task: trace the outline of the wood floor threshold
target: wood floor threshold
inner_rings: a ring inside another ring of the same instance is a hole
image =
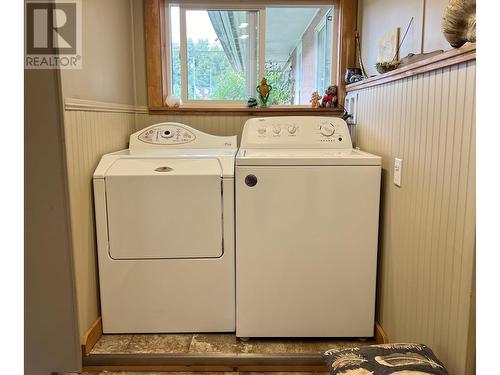
[[[319,366],[233,366],[198,366],[150,365],[126,366],[120,365],[118,366],[84,366],[82,370],[86,373],[90,373],[117,372],[115,373],[124,372],[170,372],[186,372],[190,373],[197,372],[208,373],[235,372],[259,372],[296,373],[305,372],[307,373],[316,372],[324,374],[324,373],[329,371],[325,365]]]
[[[320,353],[274,354],[258,354],[250,353],[228,354],[219,353],[209,354],[166,354],[156,354],[142,353],[140,354],[91,354],[83,357],[83,367],[85,371],[206,371],[295,371],[299,372],[304,371],[319,372],[327,370]]]

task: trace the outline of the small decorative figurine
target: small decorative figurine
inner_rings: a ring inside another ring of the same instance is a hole
[[[171,95],[167,96],[165,103],[168,107],[177,108],[182,104],[181,100],[179,97]]]
[[[362,72],[361,68],[354,67],[352,68],[346,68],[345,79],[345,83],[347,84],[352,83],[351,78],[351,77],[356,76],[362,76]]]
[[[325,92],[325,94],[322,99],[321,106],[322,108],[326,108],[337,107],[338,102],[337,93],[337,86],[333,85],[330,85]]]
[[[320,103],[321,97],[317,91],[314,91],[311,96],[311,101],[310,99],[311,107],[314,108],[318,108],[320,107]]]
[[[263,77],[260,83],[261,84],[256,87],[257,93],[258,93],[261,105],[261,108],[265,108],[267,105],[267,101],[269,97],[270,91],[272,90],[272,86],[268,85],[267,82],[267,78]]]
[[[253,108],[257,107],[258,103],[256,98],[252,97],[249,97],[247,101],[247,107],[249,108]]]
[[[349,83],[353,83],[361,81],[366,78],[361,75],[352,75],[349,80]]]

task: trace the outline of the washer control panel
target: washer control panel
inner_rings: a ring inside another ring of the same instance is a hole
[[[171,124],[162,124],[154,127],[150,127],[145,130],[138,135],[137,139],[145,143],[160,145],[170,145],[183,144],[193,142],[196,138],[195,134],[191,131],[182,126]]]
[[[349,131],[345,121],[337,117],[303,116],[285,116],[281,117],[253,118],[247,121],[244,128],[241,144],[241,148],[264,148],[268,147],[281,148],[352,148],[352,144]]]

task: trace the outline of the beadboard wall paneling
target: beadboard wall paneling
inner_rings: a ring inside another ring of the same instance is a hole
[[[377,315],[391,342],[420,342],[429,345],[449,368],[451,375],[471,374],[465,364],[473,360],[474,340],[468,340],[469,334],[474,334],[472,314],[474,282],[473,276],[475,247],[475,87],[476,67],[475,60],[358,91],[357,143],[362,149],[382,156],[383,160]],[[396,157],[402,158],[402,184],[399,188],[393,184],[393,164]]]
[[[106,153],[116,151],[127,147],[129,137],[135,128],[135,113],[122,113],[66,110],[64,119],[65,147],[67,163],[73,248],[74,252],[75,273],[79,318],[79,326],[80,338],[91,325],[99,315],[99,306],[94,215],[92,181],[92,175],[102,155]]]

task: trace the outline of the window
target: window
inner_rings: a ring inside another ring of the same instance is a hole
[[[332,43],[332,7],[264,7],[257,9],[241,9],[219,8],[201,9],[171,3],[169,7],[170,47],[170,79],[169,92],[182,98],[187,105],[213,105],[217,103],[227,105],[244,105],[249,96],[256,96],[256,87],[264,76],[273,88],[268,101],[268,105],[308,104],[312,91],[317,90],[322,93],[331,82],[331,68],[332,48],[326,44]],[[321,43],[313,43],[319,24],[322,24]],[[315,79],[314,73],[323,71],[321,80]],[[262,39],[263,49],[259,43],[259,35]],[[259,51],[263,55],[259,59]]]
[[[257,11],[225,10],[211,10],[185,9],[178,6],[170,6],[171,44],[171,91],[174,95],[181,96],[185,102],[208,101],[244,101],[251,95],[255,89],[257,77]]]
[[[355,4],[347,0],[314,0],[310,1],[290,0],[288,7],[285,1],[276,2],[261,0],[254,3],[223,1],[216,6],[189,1],[144,0],[148,83],[148,103],[150,109],[163,109],[166,96],[173,95],[181,97],[184,107],[219,108],[244,108],[248,97],[257,96],[256,87],[264,76],[273,88],[269,97],[268,106],[281,106],[300,105],[309,107],[311,94],[316,90],[322,94],[330,84],[338,84],[341,96],[343,88],[341,78],[346,66],[354,65],[354,56],[347,58],[347,51],[354,53]],[[347,37],[341,37],[345,30]]]

